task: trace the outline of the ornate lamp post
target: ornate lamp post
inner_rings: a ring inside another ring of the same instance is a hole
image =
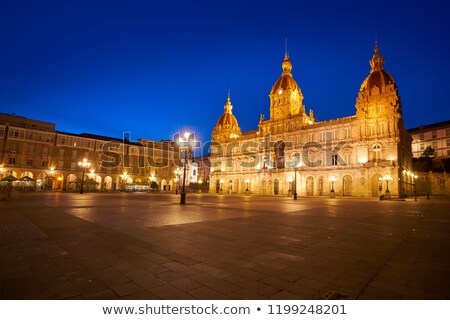
[[[121,191],[125,191],[125,186],[127,181],[128,175],[126,171],[123,171],[123,174],[121,176]]]
[[[178,169],[174,170],[174,173],[176,177],[176,194],[178,194],[179,187],[180,181],[181,172],[182,172],[180,168],[176,168]]]
[[[387,173],[383,178],[384,181],[386,181],[386,191],[385,193],[388,200],[390,199],[389,182],[393,180],[393,178]]]
[[[413,185],[414,189],[415,201],[417,201],[417,193],[416,184],[416,180],[418,177],[418,176],[414,174],[413,177],[413,181],[414,181]]]
[[[88,159],[83,159],[83,161],[81,161],[77,164],[82,167],[82,178],[80,190],[80,194],[83,194],[84,190],[83,188],[84,186],[84,178],[85,170],[91,166],[91,163],[86,160]]]
[[[329,182],[331,182],[330,198],[335,198],[334,183],[337,180],[335,176],[330,176],[329,178]]]
[[[52,192],[53,190],[54,175],[54,171],[55,171],[53,167],[51,167],[50,170],[50,174],[51,180],[50,178],[49,186],[46,188],[51,188]]]
[[[294,185],[293,190],[294,188],[293,195],[293,199],[296,200],[297,200],[297,172],[298,168],[302,166],[302,162],[300,161],[294,168]]]
[[[288,197],[290,197],[292,193],[291,188],[293,180],[293,179],[292,177],[288,177],[287,180],[289,184]]]
[[[223,188],[222,188],[224,181],[223,179],[220,179],[220,188],[219,193],[222,194],[223,192]]]
[[[188,162],[188,154],[191,150],[191,144],[190,146],[191,138],[191,133],[186,131],[183,135],[184,139],[183,140],[180,136],[178,142],[180,148],[185,149],[184,159],[183,180],[183,184],[181,193],[180,204],[185,204],[186,200],[186,191],[185,187],[186,181],[186,173]]]

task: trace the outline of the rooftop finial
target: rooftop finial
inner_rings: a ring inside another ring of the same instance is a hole
[[[371,72],[376,71],[383,70],[384,58],[379,52],[378,43],[378,38],[375,43],[374,53],[371,60],[370,61],[371,68]]]
[[[286,37],[285,40],[285,58],[288,58],[289,57],[288,46],[288,42]]]

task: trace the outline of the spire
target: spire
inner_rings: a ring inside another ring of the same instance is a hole
[[[372,58],[370,61],[371,68],[371,72],[382,70],[385,68],[383,67],[384,61],[384,57],[379,53],[378,44],[378,40],[376,40],[375,44],[374,53]]]
[[[287,37],[285,40],[285,54],[284,59],[282,63],[282,66],[283,74],[291,74],[292,66],[291,61],[290,63],[289,53],[287,45]]]
[[[228,89],[228,95],[226,104],[224,106],[224,113],[227,113],[232,114],[232,111],[233,107],[231,103],[230,93],[230,89]]]
[[[285,60],[288,59],[289,59],[288,43],[287,38],[285,38]]]

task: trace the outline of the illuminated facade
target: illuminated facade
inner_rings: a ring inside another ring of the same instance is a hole
[[[317,122],[312,110],[306,111],[303,102],[303,94],[292,73],[292,64],[287,53],[282,63],[282,73],[270,92],[270,118],[266,119],[261,115],[257,130],[241,133],[236,117],[232,113],[231,97],[228,97],[223,113],[212,132],[210,193],[246,193],[276,195],[289,195],[295,192],[300,196],[331,196],[332,185],[336,196],[360,196],[367,197],[378,196],[385,193],[387,186],[391,195],[398,195],[405,183],[402,171],[411,169],[411,138],[404,126],[402,118],[402,108],[397,86],[393,78],[384,68],[384,59],[379,52],[377,44],[370,62],[371,68],[370,73],[362,83],[356,99],[356,114],[347,117]]]
[[[434,158],[450,158],[450,120],[441,122],[427,125],[423,125],[409,130],[408,131],[411,135],[413,139],[412,146],[412,150],[414,158],[420,158],[424,152],[427,147],[432,147],[434,151]]]
[[[56,131],[55,124],[7,114],[0,114],[0,179],[10,176],[20,179],[25,177],[32,178],[27,180],[14,182],[15,185],[41,190],[73,191],[80,189],[82,176],[82,168],[77,164],[85,158],[92,164],[86,171],[84,183],[85,190],[110,191],[118,190],[127,191],[145,191],[150,189],[152,182],[156,183],[160,191],[174,191],[178,181],[174,171],[183,164],[179,159],[179,149],[171,140],[157,142],[145,139],[141,139],[136,142],[89,134],[75,134]]]

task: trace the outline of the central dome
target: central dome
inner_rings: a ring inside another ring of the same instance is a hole
[[[289,57],[286,53],[282,66],[283,72],[281,76],[276,82],[272,88],[271,93],[272,94],[279,93],[277,94],[281,94],[285,91],[288,90],[294,90],[296,89],[300,91],[298,84],[296,82],[293,78],[291,71],[292,69],[292,65],[289,59]]]
[[[370,73],[363,82],[360,88],[360,91],[365,91],[366,89],[369,94],[370,95],[373,88],[376,87],[381,88],[387,85],[394,84],[395,84],[395,82],[393,78],[389,73],[384,70],[378,70]]]
[[[388,72],[384,70],[384,59],[379,52],[378,48],[378,44],[376,43],[373,56],[371,60],[370,59],[371,70],[370,74],[366,77],[362,84],[360,88],[360,92],[365,91],[370,95],[372,94],[372,89],[375,87],[379,88],[380,90],[386,86],[391,85],[395,85],[395,82],[393,78]]]

